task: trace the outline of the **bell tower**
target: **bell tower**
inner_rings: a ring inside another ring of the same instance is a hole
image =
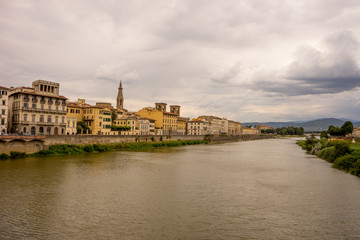
[[[120,79],[120,82],[118,90],[117,101],[116,108],[119,109],[123,109],[124,107],[124,99],[122,90],[123,90],[122,86],[122,82]]]

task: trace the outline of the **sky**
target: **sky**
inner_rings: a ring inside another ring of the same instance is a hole
[[[284,0],[271,1],[265,0],[202,0],[190,1],[165,0],[161,1],[85,0],[68,1],[60,0],[20,0],[14,1],[0,0],[0,86],[31,86],[32,81],[41,79],[60,83],[60,94],[73,101],[84,97],[90,105],[99,102],[110,102],[115,106],[119,80],[123,81],[125,109],[137,111],[144,107],[153,106],[155,102],[164,102],[170,105],[181,105],[181,116],[193,118],[202,115],[214,115],[242,122],[290,121],[334,117],[360,121],[360,0],[318,0],[306,1]]]

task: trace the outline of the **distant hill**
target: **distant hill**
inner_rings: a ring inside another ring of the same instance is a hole
[[[345,120],[341,119],[331,118],[322,118],[324,119],[319,119],[308,121],[303,122],[299,121],[283,122],[251,122],[243,123],[244,126],[266,125],[271,126],[277,128],[293,126],[294,127],[302,127],[307,131],[320,131],[327,130],[330,125],[336,126],[340,126],[339,127],[345,123]],[[353,121],[354,128],[360,126],[360,122],[358,120],[357,122]]]

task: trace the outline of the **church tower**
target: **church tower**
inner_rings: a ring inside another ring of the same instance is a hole
[[[124,101],[123,93],[122,90],[123,90],[122,86],[122,82],[120,80],[120,84],[118,90],[117,101],[116,108],[119,109],[123,109],[124,107],[123,103]]]

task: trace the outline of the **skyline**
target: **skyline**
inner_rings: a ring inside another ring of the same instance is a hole
[[[360,120],[359,27],[357,23],[360,19],[360,4],[356,1],[314,1],[310,3],[297,3],[283,0],[275,3],[263,1],[229,1],[225,2],[209,1],[155,1],[150,3],[143,1],[129,3],[122,1],[109,1],[100,4],[95,1],[64,2],[60,1],[18,1],[14,2],[0,1],[1,11],[0,27],[1,31],[0,86],[30,86],[32,81],[41,79],[60,83],[60,94],[74,101],[78,98],[85,98],[89,103],[110,102],[115,106],[119,80],[123,81],[125,108],[133,112],[157,102],[181,105],[182,116],[193,117],[205,114],[215,115],[242,122],[253,122],[305,120],[327,117],[347,118],[353,120]]]

